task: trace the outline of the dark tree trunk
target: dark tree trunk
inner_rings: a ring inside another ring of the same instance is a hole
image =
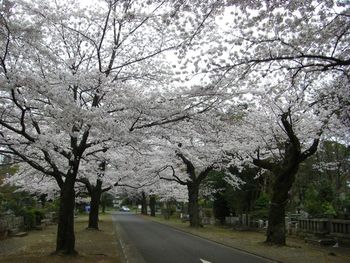
[[[164,218],[164,219],[169,220],[170,218],[170,211],[169,204],[166,200],[163,204],[163,208],[162,211]]]
[[[141,208],[141,214],[146,215],[148,214],[147,209],[147,200],[146,196],[144,192],[142,192]]]
[[[188,193],[188,202],[189,200],[188,209],[190,223],[190,227],[194,227],[196,228],[201,226],[201,224],[199,214],[199,207],[198,203],[199,189],[199,184],[193,183],[189,183],[188,185],[187,183]]]
[[[45,207],[46,203],[47,199],[46,201],[47,195],[48,194],[42,194],[40,197],[41,204],[43,208]]]
[[[201,171],[197,177],[195,170],[195,168],[190,160],[185,157],[181,152],[176,152],[176,154],[183,162],[186,166],[186,171],[188,176],[190,180],[181,180],[175,173],[174,167],[173,169],[172,167],[174,179],[165,179],[167,180],[174,181],[182,185],[186,185],[188,190],[188,211],[190,223],[190,227],[202,227],[200,220],[199,213],[199,207],[198,203],[199,193],[199,187],[201,183],[209,174],[213,169],[213,165],[208,166],[205,170]],[[182,143],[179,143],[178,147],[181,147]]]
[[[58,223],[56,249],[56,253],[60,253],[72,255],[77,254],[75,250],[75,245],[74,222],[74,211],[75,201],[74,180],[68,176],[65,182],[61,188],[60,197],[60,202],[58,219]]]
[[[156,197],[153,195],[150,196],[150,202],[149,200],[150,204],[150,206],[151,214],[149,214],[153,217],[155,217],[156,203]]]
[[[319,142],[319,138],[314,139],[313,144],[306,150],[302,152],[300,142],[293,129],[292,120],[290,111],[289,111],[282,114],[281,121],[288,138],[285,143],[284,153],[279,160],[268,159],[260,160],[258,151],[258,158],[253,160],[253,163],[259,167],[266,169],[272,172],[274,176],[273,188],[273,192],[269,211],[267,235],[266,242],[275,245],[286,245],[285,222],[285,209],[289,198],[288,194],[294,182],[296,173],[297,173],[300,164],[316,152]]]
[[[92,188],[90,195],[91,195],[90,206],[89,219],[88,228],[95,229],[99,230],[98,225],[99,217],[99,209],[102,191],[101,186],[101,181],[98,180],[96,186]]]
[[[275,180],[273,184],[273,190],[269,212],[268,218],[268,222],[267,235],[266,242],[271,244],[278,245],[286,245],[285,215],[285,211],[287,203],[289,199],[289,192],[295,180],[295,176],[298,170],[299,164],[297,164],[291,170],[285,171],[275,175]]]
[[[106,207],[106,202],[102,202],[101,207],[102,205],[102,212],[104,215]]]

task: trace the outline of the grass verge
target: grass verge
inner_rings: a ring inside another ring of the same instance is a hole
[[[75,222],[76,244],[76,249],[80,254],[75,256],[50,255],[55,249],[55,245],[57,226],[55,225],[46,227],[42,230],[38,231],[30,231],[26,237],[15,237],[0,241],[0,263],[6,263],[25,262],[32,263],[59,263],[63,262],[76,263],[120,263],[117,247],[117,241],[112,220],[111,215],[107,214],[105,215],[100,215],[100,231],[86,229],[88,221],[88,217],[84,215],[76,218]]]

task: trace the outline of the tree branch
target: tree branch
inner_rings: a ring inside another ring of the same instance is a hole
[[[199,182],[199,183],[207,177],[209,173],[213,170],[213,165],[212,165],[208,167],[198,175],[197,182]]]
[[[267,160],[268,159],[260,160],[262,159],[257,159],[253,158],[253,164],[259,167],[267,170],[272,171],[274,167],[274,164]]]
[[[292,125],[292,123],[290,110],[289,108],[288,112],[283,113],[281,116],[281,121],[285,130],[286,133],[290,141],[293,145],[295,148],[295,150],[300,151],[300,142],[296,135],[295,134]],[[289,117],[289,121],[288,119]]]
[[[301,162],[305,160],[309,157],[313,155],[317,150],[319,143],[319,138],[315,139],[314,138],[313,144],[306,150],[301,154],[299,159],[300,161]]]
[[[196,178],[195,173],[195,169],[193,165],[190,160],[187,159],[182,153],[178,152],[175,154],[180,158],[181,158],[185,165],[186,165],[187,169],[187,173],[194,182]]]

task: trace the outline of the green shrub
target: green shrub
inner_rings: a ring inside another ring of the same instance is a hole
[[[337,214],[336,210],[334,205],[336,200],[335,195],[334,189],[329,185],[325,184],[320,184],[317,189],[314,187],[309,187],[306,192],[305,201],[305,208],[311,217],[323,217],[336,216]]]
[[[25,230],[29,230],[34,228],[36,224],[35,219],[35,215],[34,211],[30,209],[25,209],[25,208],[18,212],[20,216],[23,216],[24,220],[24,226]]]
[[[253,210],[252,212],[251,210],[251,216],[254,218],[258,219],[262,219],[266,220],[268,216],[269,207],[269,203],[270,201],[268,195],[264,193],[262,193],[255,202],[255,204]]]
[[[33,208],[24,208],[18,212],[18,215],[23,216],[24,220],[24,226],[25,230],[30,230],[35,228],[36,226],[41,224],[41,220],[43,219],[44,215],[43,211]]]

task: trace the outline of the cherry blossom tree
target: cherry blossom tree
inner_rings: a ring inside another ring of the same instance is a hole
[[[217,111],[213,111],[205,116],[194,118],[179,127],[171,126],[171,133],[165,137],[163,132],[163,139],[159,143],[160,147],[156,150],[163,160],[162,162],[163,168],[158,172],[161,179],[172,182],[175,182],[187,188],[189,205],[188,209],[191,227],[198,227],[201,225],[199,215],[199,207],[198,203],[200,187],[204,179],[208,176],[210,172],[217,169],[222,170],[233,164],[233,156],[244,149],[240,143],[237,130],[233,129],[234,125],[239,126],[240,120],[232,116]],[[231,174],[227,176],[227,182],[237,185],[241,182]],[[237,159],[237,163],[242,161]]]
[[[297,1],[261,1],[257,2],[249,1],[225,1],[224,10],[216,16],[217,25],[205,28],[201,39],[197,38],[191,47],[193,49],[199,49],[205,60],[195,58],[199,53],[194,53],[183,60],[183,64],[189,65],[194,64],[197,72],[211,72],[232,80],[240,81],[240,85],[245,84],[255,86],[260,82],[269,78],[273,79],[283,72],[292,85],[306,79],[316,79],[326,81],[330,79],[337,79],[343,83],[349,81],[348,69],[350,65],[348,45],[349,39],[349,5],[339,1],[308,0],[301,4]],[[338,93],[346,90],[336,90],[338,86],[332,91]]]
[[[286,92],[282,87],[289,84],[287,83],[278,82],[282,90],[276,89],[267,96],[262,95],[256,104],[255,109],[252,105],[251,115],[246,117],[247,123],[247,127],[250,131],[251,149],[256,151],[253,162],[256,166],[271,171],[273,178],[273,185],[270,208],[268,217],[269,223],[266,242],[274,244],[284,245],[286,240],[285,229],[285,211],[291,188],[295,180],[300,164],[315,153],[320,143],[321,135],[327,137],[334,133],[335,126],[342,131],[344,127],[337,115],[332,108],[322,108],[313,103],[311,93],[306,90],[298,89]]]
[[[206,88],[228,94],[232,94],[232,100],[244,100],[249,104],[261,104],[257,109],[271,117],[258,114],[252,117],[250,128],[245,140],[252,145],[252,149],[257,149],[262,144],[271,155],[264,162],[259,157],[253,162],[261,167],[270,162],[269,170],[274,170],[275,177],[284,179],[279,181],[283,186],[276,181],[273,204],[271,207],[267,242],[280,245],[285,244],[283,213],[273,218],[274,211],[284,211],[283,200],[288,201],[288,190],[300,163],[316,151],[321,131],[327,131],[327,136],[334,136],[342,140],[349,134],[349,45],[349,5],[338,1],[325,1],[311,0],[301,3],[294,1],[262,1],[258,2],[248,1],[226,1],[222,13],[217,16],[215,29],[207,27],[202,32],[206,37],[195,39],[192,49],[197,51],[185,56],[180,67],[184,67],[195,76],[201,75],[206,81]],[[263,135],[255,134],[255,130],[266,131],[266,126],[271,129]],[[246,95],[237,96],[237,90],[246,90]]]
[[[300,164],[316,152],[319,142],[318,136],[314,139],[312,144],[307,149],[303,150],[300,140],[293,127],[296,121],[292,119],[291,111],[282,113],[280,119],[281,125],[287,136],[284,145],[279,145],[281,154],[279,158],[269,158],[261,159],[258,153],[258,157],[253,159],[254,164],[259,167],[270,171],[274,176],[273,189],[268,218],[269,225],[268,225],[266,242],[276,244],[285,245],[285,210],[289,197],[289,192],[295,180],[295,177],[298,171]]]
[[[145,167],[145,159],[140,156],[140,150],[134,146],[128,145],[124,147],[119,147],[116,149],[111,148],[107,151],[95,154],[82,161],[80,172],[77,178],[77,182],[85,185],[88,194],[90,198],[90,208],[88,228],[98,229],[98,217],[101,198],[102,194],[112,190],[114,190],[114,195],[120,188],[124,192],[128,189],[135,190],[144,188],[154,183],[154,176],[150,170]]]
[[[136,178],[137,173],[132,173],[129,169],[134,170],[129,163],[136,165],[137,160],[133,161],[132,151],[123,148],[123,155],[119,155],[114,153],[110,156],[105,152],[99,153],[98,156],[94,155],[86,157],[81,161],[79,172],[76,179],[75,190],[76,197],[82,194],[89,197],[85,198],[90,203],[90,207],[88,225],[88,229],[99,229],[98,224],[98,218],[101,199],[102,194],[110,191],[115,193],[117,187],[130,188],[140,188],[147,183],[148,177]],[[13,175],[9,175],[5,178],[4,183],[13,185],[24,191],[40,196],[44,194],[51,199],[58,199],[60,190],[54,179],[38,171],[26,163],[20,163],[18,172]],[[145,180],[145,184],[141,185],[141,180]],[[117,163],[119,165],[111,165]]]
[[[56,200],[59,196],[60,190],[54,178],[49,177],[41,173],[34,169],[26,163],[21,162],[17,164],[18,168],[17,172],[13,174],[8,174],[4,179],[3,184],[12,185],[17,187],[20,191],[24,191],[37,196],[45,195],[47,199],[52,200]]]
[[[242,22],[238,40],[246,47],[241,58],[232,61],[231,65],[225,66],[227,71],[237,68],[255,77],[249,83],[254,84],[265,91],[276,100],[271,102],[280,106],[278,123],[286,136],[286,140],[279,145],[281,155],[277,158],[254,159],[254,164],[271,171],[274,175],[274,184],[269,216],[269,224],[266,241],[273,244],[284,245],[285,241],[284,214],[290,188],[293,183],[300,163],[316,152],[319,141],[319,135],[327,128],[331,129],[330,133],[335,135],[337,130],[347,134],[348,112],[348,89],[343,88],[349,85],[349,51],[348,47],[349,37],[349,19],[347,7],[333,1],[308,1],[301,5],[293,1],[288,3],[279,3],[275,5],[271,5],[266,2],[262,3],[257,12],[252,12],[251,19]],[[243,24],[256,21],[256,26],[250,29]],[[302,113],[314,111],[312,119],[308,118]],[[335,119],[337,116],[345,125],[339,125]]]
[[[158,96],[154,91],[165,74],[166,64],[161,62],[160,55],[165,51],[186,45],[202,25],[198,22],[208,20],[208,11],[203,13],[190,23],[194,26],[181,37],[176,31],[179,27],[173,24],[185,11],[180,2],[164,1],[149,1],[147,5],[140,1],[101,1],[88,5],[81,6],[79,2],[43,1],[4,1],[1,7],[1,52],[0,56],[1,76],[1,117],[0,121],[1,151],[5,154],[15,155],[36,170],[55,180],[60,189],[60,206],[58,224],[56,251],[75,255],[75,243],[73,215],[75,193],[74,189],[82,161],[87,155],[105,151],[107,142],[113,141],[114,145],[122,145],[135,140],[140,140],[141,129],[185,119],[190,114],[199,110],[194,107],[180,109],[174,102],[171,106],[166,105],[167,100],[156,102]]]
[[[260,158],[255,158],[255,164],[268,169],[265,164],[281,150],[281,155],[273,160],[275,175],[288,174],[288,185],[292,182],[299,163],[314,152],[319,142],[320,132],[326,130],[340,137],[349,132],[349,6],[337,1],[306,0],[302,5],[295,1],[219,1],[215,0],[197,1],[97,1],[92,4],[75,1],[6,1],[2,3],[0,17],[0,82],[2,89],[0,95],[0,123],[1,153],[15,156],[40,173],[56,181],[60,192],[60,208],[56,252],[75,254],[75,241],[73,219],[76,180],[89,182],[90,190],[103,189],[100,178],[105,177],[107,164],[99,154],[129,145],[141,144],[142,139],[152,143],[152,151],[163,157],[142,166],[146,174],[154,174],[161,163],[162,177],[188,187],[194,227],[199,222],[195,205],[200,183],[210,170],[217,168],[231,151],[243,161],[247,159],[247,148],[260,149]],[[237,104],[246,105],[248,110],[256,108],[261,112],[269,112],[266,118],[257,113],[248,114],[253,121],[246,120],[252,133],[233,132],[239,119],[245,119],[246,112],[230,121],[231,111],[235,112]],[[270,243],[285,244],[279,218],[275,225],[276,238],[268,237]],[[92,164],[91,174],[82,171],[82,164],[93,156],[97,157]],[[282,205],[288,191],[287,183],[277,202]],[[262,137],[255,131],[267,132],[266,125],[274,127]],[[223,114],[209,113],[216,108]],[[270,230],[275,227],[271,219]]]

